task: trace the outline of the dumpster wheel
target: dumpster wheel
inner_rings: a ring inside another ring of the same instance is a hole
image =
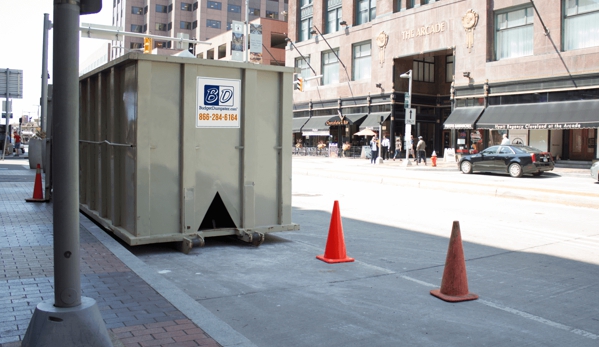
[[[256,232],[257,231],[250,232],[243,230],[239,230],[237,237],[241,240],[245,242],[250,243],[255,246],[260,246],[263,242],[265,238],[265,234],[264,233]]]
[[[178,244],[178,248],[181,252],[185,254],[189,254],[189,253],[193,247],[202,247],[206,244],[204,238],[203,238],[198,235],[194,235],[196,236],[190,236],[184,237],[182,241]]]

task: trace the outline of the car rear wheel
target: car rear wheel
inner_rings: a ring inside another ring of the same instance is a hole
[[[515,163],[514,163],[510,165],[508,169],[511,177],[521,177],[523,173],[522,172],[522,168],[519,164]]]
[[[532,174],[532,175],[536,177],[538,177],[542,175],[543,173],[543,171],[539,171]]]
[[[461,171],[465,174],[469,174],[472,173],[472,164],[468,161],[463,161],[460,166]]]

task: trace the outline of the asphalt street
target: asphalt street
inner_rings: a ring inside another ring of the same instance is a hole
[[[596,198],[599,187],[584,171],[555,172],[539,178],[516,179],[499,175],[463,175],[451,166],[401,168],[399,163],[372,166],[364,161],[346,159],[293,158],[293,222],[301,224],[301,231],[269,234],[261,247],[252,247],[230,238],[207,239],[205,247],[193,249],[189,255],[178,253],[166,245],[133,247],[129,250],[161,276],[257,346],[597,346],[599,342],[599,308],[596,304],[596,289],[599,284],[599,240]],[[429,295],[429,291],[440,286],[453,221],[460,221],[470,291],[481,296],[477,301],[448,303]],[[354,263],[327,264],[314,258],[324,252],[334,200],[339,201],[348,256],[356,258]]]

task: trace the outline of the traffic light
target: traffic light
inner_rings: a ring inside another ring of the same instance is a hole
[[[411,108],[410,107],[410,97],[409,93],[405,93],[404,105],[405,109]]]
[[[152,52],[153,47],[152,46],[152,39],[150,38],[145,37],[144,40],[144,48],[143,53],[146,54],[151,54]]]
[[[304,86],[304,78],[296,74],[297,75],[293,75],[297,78],[294,81],[294,90],[298,90],[303,92]]]

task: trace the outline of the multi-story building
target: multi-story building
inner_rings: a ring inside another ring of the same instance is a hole
[[[262,30],[261,34],[262,46],[262,51],[260,63],[266,65],[278,65],[285,66],[285,52],[287,29],[287,22],[266,18],[261,18],[250,22],[252,24],[260,25]],[[211,45],[203,45],[196,47],[196,56],[203,59],[224,60],[234,60],[232,56],[232,30],[224,33],[207,40]]]
[[[245,21],[245,1],[239,0],[229,0],[225,1],[209,0],[205,1],[185,0],[113,0],[113,25],[123,27],[126,31],[156,35],[165,36],[164,40],[154,40],[153,44],[155,48],[191,48],[189,47],[179,47],[175,39],[181,37],[203,41],[207,40],[231,29],[231,21]],[[287,20],[287,0],[282,1],[270,0],[248,0],[248,17],[250,21],[260,17]],[[121,47],[114,41],[113,58],[125,54],[130,50],[143,48],[143,38],[125,37]]]
[[[599,2],[574,0],[298,0],[289,7],[289,38],[295,43],[287,47],[287,64],[299,68],[304,77],[323,75],[306,83],[305,91],[294,91],[294,123],[295,139],[310,143],[315,136],[328,135],[331,142],[359,141],[352,135],[360,129],[371,127],[377,131],[382,118],[382,131],[393,138],[406,133],[404,98],[409,89],[409,78],[401,78],[402,74],[412,70],[411,106],[416,112],[416,122],[410,134],[426,138],[428,155],[434,150],[441,155],[446,147],[465,152],[474,152],[498,143],[505,132],[513,142],[527,144],[548,151],[564,159],[590,160],[598,157],[596,146],[599,119]]]

